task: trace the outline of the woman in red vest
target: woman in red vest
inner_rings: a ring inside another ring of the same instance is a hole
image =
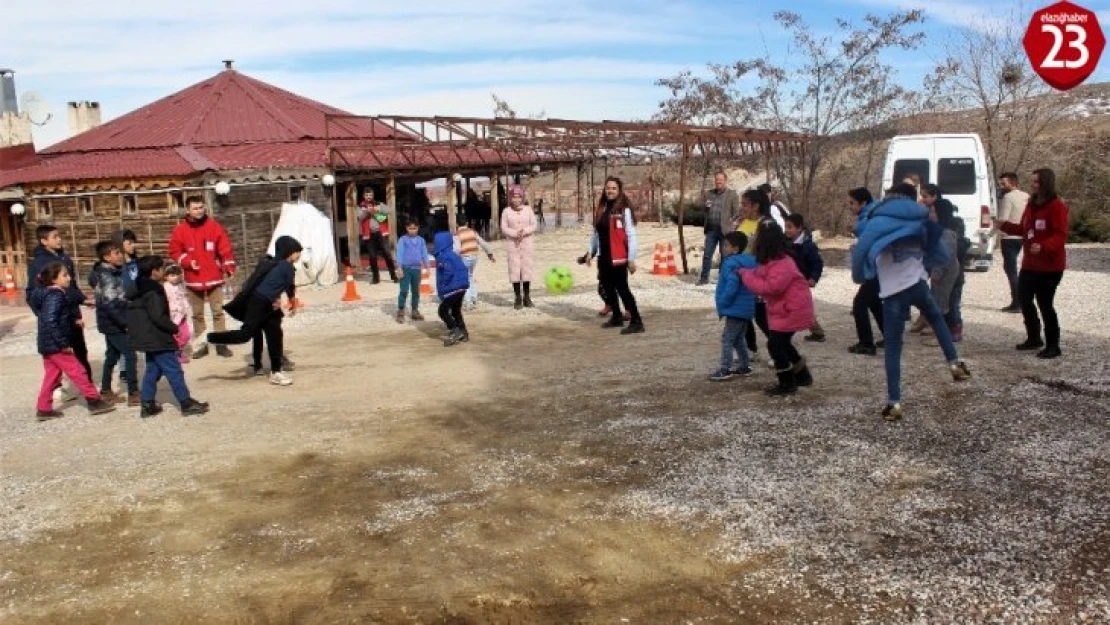
[[[621,334],[643,333],[645,329],[634,297],[629,286],[629,273],[636,273],[635,257],[637,250],[637,237],[634,213],[627,197],[623,191],[623,182],[618,178],[609,176],[606,180],[604,191],[594,212],[594,223],[595,231],[590,242],[590,250],[586,257],[587,266],[594,255],[598,258],[600,281],[608,298],[607,303],[612,313],[612,318],[601,327],[608,328],[623,327],[624,323],[620,306],[622,302],[630,314],[629,326],[622,329]]]

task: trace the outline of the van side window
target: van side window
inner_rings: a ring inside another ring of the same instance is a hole
[[[943,194],[950,195],[970,195],[977,193],[977,183],[974,158],[943,158],[938,160],[938,186]]]
[[[893,177],[893,184],[897,184],[912,174],[917,174],[923,183],[927,183],[931,180],[930,173],[930,163],[928,159],[901,159],[894,162]]]

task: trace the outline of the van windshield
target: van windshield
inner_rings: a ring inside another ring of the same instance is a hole
[[[897,184],[913,174],[917,174],[922,183],[927,183],[930,179],[930,163],[928,159],[901,159],[894,162],[893,179],[892,184]]]
[[[943,158],[938,160],[938,185],[942,193],[948,195],[971,195],[977,192],[975,164],[974,159],[968,158]]]

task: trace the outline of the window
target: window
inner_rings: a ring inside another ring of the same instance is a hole
[[[52,218],[52,208],[49,200],[37,200],[37,216],[39,220],[47,220]]]
[[[938,160],[938,186],[943,194],[950,195],[968,195],[975,194],[977,190],[977,181],[974,158],[947,158]]]
[[[92,202],[92,198],[87,196],[82,197],[78,197],[78,214],[80,218],[91,218],[95,217]]]
[[[167,192],[167,198],[168,214],[171,216],[184,216],[184,203],[185,193],[182,191]]]
[[[121,195],[120,198],[122,215],[126,217],[133,217],[138,215],[137,200],[137,196],[133,195]]]
[[[292,202],[296,202],[299,200],[307,201],[306,187],[303,185],[289,185],[289,200]]]
[[[930,164],[928,159],[904,159],[902,160],[897,160],[894,165],[893,179],[892,184],[897,185],[912,174],[917,174],[920,179],[922,184],[928,183],[930,179]]]

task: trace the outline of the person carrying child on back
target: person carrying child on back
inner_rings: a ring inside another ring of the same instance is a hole
[[[785,217],[785,234],[792,243],[792,255],[800,271],[811,289],[815,288],[823,273],[824,261],[810,231],[806,228],[803,216],[799,213],[791,213]],[[813,324],[808,335],[803,338],[807,341],[818,342],[825,342],[825,333],[815,315]]]
[[[122,375],[127,389],[126,401],[129,406],[140,406],[140,399],[136,365],[136,352],[128,346],[127,332],[128,300],[126,295],[128,279],[124,252],[113,241],[101,241],[96,246],[96,253],[99,260],[93,265],[88,284],[93,287],[98,331],[105,337],[106,350],[102,370],[100,394],[107,402],[122,399],[112,391],[111,383],[115,366],[123,359]],[[134,294],[134,282],[130,281],[131,290]]]
[[[175,263],[168,263],[163,272],[165,281],[163,285],[168,299],[171,320],[178,326],[178,332],[175,336],[175,340],[178,346],[178,360],[183,364],[190,362],[191,358],[188,346],[191,339],[191,332],[189,324],[189,317],[191,313],[191,308],[184,283],[183,269]]]
[[[271,365],[270,384],[286,386],[293,384],[293,380],[283,369],[283,340],[281,300],[282,293],[290,298],[289,311],[292,316],[296,313],[292,302],[295,292],[295,264],[300,258],[303,246],[291,236],[279,236],[274,244],[276,255],[264,257],[244,285],[242,290],[223,310],[233,317],[242,320],[243,324],[239,330],[224,332],[208,333],[207,341],[213,344],[241,344],[255,339],[260,331],[264,334]]]
[[[478,289],[474,276],[474,272],[479,260],[479,250],[485,254],[490,262],[495,262],[493,248],[481,237],[479,233],[468,224],[458,227],[454,238],[455,250],[460,256],[468,271],[469,286],[463,300],[465,309],[476,309],[478,298]]]
[[[768,346],[778,378],[778,384],[765,390],[769,396],[783,396],[795,394],[798,386],[809,386],[814,382],[805,359],[792,344],[793,334],[812,327],[814,319],[814,307],[809,285],[789,253],[791,244],[777,224],[771,221],[760,223],[754,247],[754,255],[760,266],[753,269],[741,268],[739,272],[744,285],[765,302],[768,328]]]
[[[36,284],[31,293],[31,305],[37,315],[38,327],[37,346],[43,360],[44,376],[36,404],[36,417],[40,422],[64,416],[61,412],[54,410],[52,404],[54,389],[58,387],[63,373],[86,399],[90,414],[102,414],[116,409],[112,404],[101,397],[82,364],[75,355],[72,340],[74,335],[73,328],[84,326],[78,311],[76,315],[71,298],[67,293],[71,286],[72,278],[64,264],[58,260],[45,265],[36,280]]]
[[[429,257],[426,241],[418,235],[420,226],[416,220],[410,218],[405,225],[406,232],[397,242],[397,261],[402,274],[399,288],[398,307],[396,318],[397,323],[405,323],[405,303],[411,289],[411,320],[416,321],[423,321],[424,317],[419,311],[421,278],[422,270],[429,268]]]
[[[141,401],[140,418],[150,418],[162,412],[162,406],[155,401],[158,383],[163,376],[167,378],[183,416],[201,415],[209,411],[209,405],[191,397],[177,354],[178,346],[175,336],[179,329],[170,317],[168,297],[162,284],[164,261],[159,255],[148,255],[139,259],[135,298],[129,302],[128,327],[128,339],[130,347],[136,351],[145,353],[146,368],[141,387]]]
[[[740,280],[739,269],[753,269],[759,266],[754,256],[743,251],[747,248],[747,236],[740,232],[732,231],[724,234],[724,252],[716,288],[716,309],[719,316],[725,320],[722,338],[720,367],[708,378],[712,381],[723,381],[737,376],[746,377],[752,374],[745,337],[747,328],[752,322],[755,309],[755,296]],[[739,367],[733,368],[733,352],[739,355]]]
[[[436,272],[437,292],[441,301],[438,312],[448,329],[448,333],[444,340],[445,347],[468,341],[469,337],[462,313],[462,303],[470,283],[467,268],[462,259],[453,249],[453,238],[449,231],[441,231],[434,236],[433,245],[436,262]]]

